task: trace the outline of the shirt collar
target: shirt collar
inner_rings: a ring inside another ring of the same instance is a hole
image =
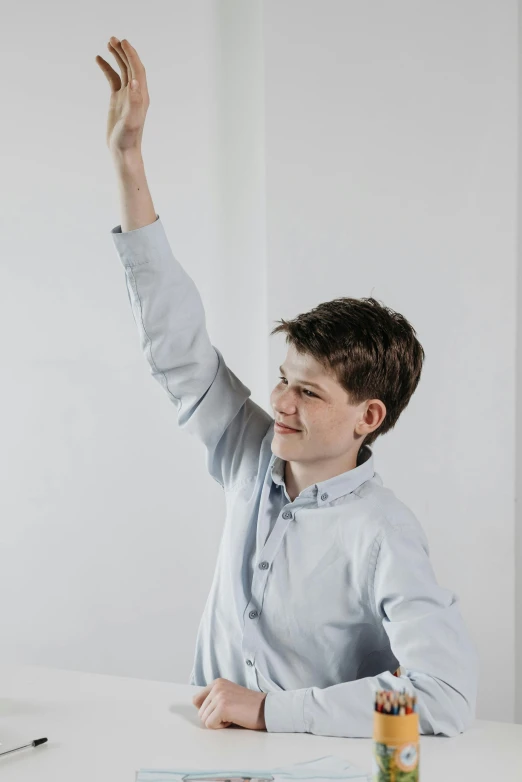
[[[297,497],[316,497],[318,506],[327,504],[357,489],[360,485],[374,476],[374,457],[370,446],[363,445],[359,451],[356,467],[341,474],[321,482],[313,484],[302,491]],[[273,482],[286,488],[284,480],[285,461],[273,453],[270,464],[271,473]]]

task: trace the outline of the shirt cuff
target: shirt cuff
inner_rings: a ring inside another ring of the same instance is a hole
[[[264,715],[266,728],[267,732],[273,732],[296,733],[307,732],[304,717],[304,709],[305,697],[310,688],[299,689],[299,690],[268,692],[265,699]]]
[[[125,268],[133,268],[158,258],[170,258],[172,253],[166,234],[165,229],[158,214],[154,222],[140,228],[122,232],[121,224],[111,229],[111,234],[114,244]]]

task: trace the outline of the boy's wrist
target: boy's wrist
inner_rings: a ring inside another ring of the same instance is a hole
[[[133,148],[124,151],[116,150],[117,149],[111,150],[113,161],[117,169],[129,169],[131,170],[143,167],[144,163],[141,148]]]

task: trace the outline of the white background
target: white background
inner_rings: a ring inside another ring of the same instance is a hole
[[[518,12],[516,0],[220,0],[67,3],[35,1],[11,6],[0,31],[2,113],[0,258],[2,277],[0,536],[1,660],[187,683],[192,664],[196,631],[212,578],[225,510],[221,488],[206,474],[203,445],[177,429],[175,409],[152,378],[140,349],[121,266],[109,231],[121,222],[115,173],[105,138],[109,85],[94,59],[98,53],[118,69],[106,46],[111,35],[130,40],[146,65],[151,101],[142,145],[149,187],[174,253],[200,289],[212,341],[265,410],[286,349],[283,336],[268,337],[275,323],[339,296],[373,296],[410,319],[427,354],[420,386],[393,431],[375,443],[376,467],[384,482],[415,512],[427,533],[438,582],[454,590],[482,660],[478,718],[511,721],[515,718],[515,614],[522,648],[521,611],[515,611],[515,550],[522,536],[515,533],[518,144]]]

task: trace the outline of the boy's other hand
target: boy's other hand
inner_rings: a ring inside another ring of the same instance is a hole
[[[208,685],[193,697],[193,703],[199,710],[198,714],[204,725],[208,728],[215,729],[226,728],[233,724],[252,730],[266,730],[264,715],[264,706],[266,693],[254,691],[222,678],[218,678]]]

